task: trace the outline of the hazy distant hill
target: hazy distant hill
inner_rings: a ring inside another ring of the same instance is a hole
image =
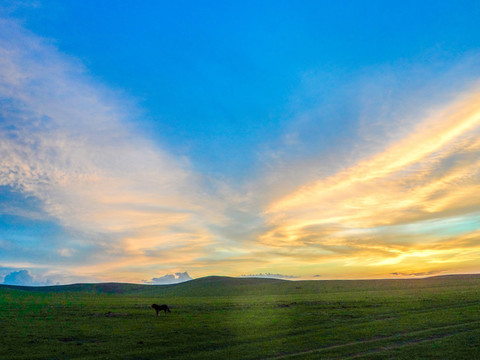
[[[184,296],[193,295],[197,296],[202,293],[206,295],[236,292],[240,292],[247,289],[251,292],[260,292],[266,289],[275,290],[276,286],[271,285],[289,283],[288,281],[276,279],[240,278],[214,276],[210,276],[177,284],[163,285],[151,285],[124,283],[85,283],[65,285],[45,286],[0,285],[0,289],[6,289],[39,292],[85,292],[115,294],[149,294],[182,295]]]
[[[66,292],[77,292],[132,295],[197,296],[272,295],[312,293],[321,293],[351,291],[370,291],[422,287],[462,286],[474,282],[480,284],[480,274],[469,274],[465,275],[456,275],[438,276],[421,279],[395,279],[373,280],[325,280],[295,281],[261,278],[240,278],[213,276],[201,278],[178,284],[164,285],[150,285],[123,283],[104,283],[78,284],[34,287],[30,286],[0,285],[0,291],[20,291],[61,293]]]

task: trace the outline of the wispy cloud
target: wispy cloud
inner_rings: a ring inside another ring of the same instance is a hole
[[[480,94],[475,88],[450,102],[432,111],[414,127],[408,135],[390,144],[385,150],[333,175],[305,184],[293,192],[271,203],[265,212],[272,229],[260,237],[263,244],[283,250],[290,248],[308,248],[318,256],[317,262],[325,262],[324,255],[336,258],[345,265],[408,265],[428,269],[435,268],[435,264],[449,262],[451,271],[461,265],[465,265],[480,253],[480,239],[476,234],[479,217],[477,210],[480,199],[478,195],[480,170],[480,143],[477,138],[480,133]],[[438,249],[445,242],[449,243],[448,247]],[[469,243],[462,241],[464,237],[471,239]],[[441,226],[446,221],[450,221],[449,226]]]
[[[281,274],[265,273],[259,273],[257,274],[253,274],[241,275],[241,277],[256,278],[263,278],[282,279],[298,279],[299,277],[300,276],[288,275]]]
[[[9,187],[40,200],[43,211],[81,239],[82,245],[76,243],[73,236],[60,244],[55,254],[59,257],[68,257],[73,266],[89,266],[85,258],[102,258],[102,264],[116,263],[111,269],[141,262],[146,266],[159,262],[149,252],[164,252],[175,253],[177,257],[167,256],[164,266],[174,268],[202,253],[202,246],[211,243],[211,236],[206,226],[206,218],[215,212],[197,205],[209,202],[208,196],[198,196],[199,177],[190,170],[189,160],[171,155],[156,144],[139,128],[131,124],[141,113],[120,94],[112,92],[88,76],[84,68],[75,60],[62,55],[49,42],[30,33],[11,20],[0,20],[0,96],[2,105],[0,115],[0,185]],[[92,268],[90,273],[95,276],[99,273]]]

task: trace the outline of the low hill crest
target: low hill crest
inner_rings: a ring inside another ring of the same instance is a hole
[[[72,293],[78,292],[133,295],[138,294],[157,296],[226,296],[238,294],[262,294],[266,292],[280,294],[314,291],[345,291],[357,288],[366,290],[380,287],[387,288],[393,288],[402,287],[401,283],[407,283],[417,286],[424,286],[425,282],[437,286],[444,281],[455,281],[459,282],[480,281],[480,274],[456,274],[410,279],[383,279],[361,280],[303,280],[293,281],[281,279],[246,277],[209,276],[195,279],[181,283],[164,285],[124,283],[117,282],[97,283],[79,283],[64,285],[36,286],[8,285],[0,284],[0,290],[12,290],[59,293],[63,292]]]

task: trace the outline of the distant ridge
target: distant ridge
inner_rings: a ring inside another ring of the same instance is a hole
[[[225,296],[248,295],[282,295],[302,293],[315,293],[353,291],[375,291],[379,289],[401,289],[407,287],[441,286],[448,283],[450,287],[478,281],[480,287],[480,274],[454,274],[436,276],[424,278],[404,279],[341,280],[306,280],[292,281],[283,279],[215,276],[209,276],[175,284],[163,285],[153,285],[111,282],[107,283],[82,283],[65,285],[39,286],[0,285],[0,293],[6,291],[22,291],[52,293],[80,293],[103,294],[115,294],[128,296],[141,295],[170,297],[175,296]]]
[[[463,279],[476,278],[480,278],[480,273],[478,274],[455,274],[441,275],[437,275],[425,278],[426,279],[435,279],[452,278]]]
[[[150,293],[169,293],[178,292],[183,293],[186,291],[197,289],[211,289],[216,287],[245,286],[287,282],[287,280],[263,278],[241,278],[221,276],[208,276],[179,283],[162,285],[148,284],[120,283],[113,282],[103,283],[79,283],[64,285],[34,286],[10,285],[0,284],[0,289],[7,289],[38,292],[79,292],[96,293],[119,294]]]

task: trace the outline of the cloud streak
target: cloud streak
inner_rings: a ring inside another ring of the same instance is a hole
[[[0,115],[0,185],[39,199],[44,212],[82,240],[84,249],[71,239],[65,239],[57,248],[58,257],[68,257],[74,269],[75,264],[85,270],[85,258],[102,257],[95,262],[118,264],[110,268],[141,262],[146,266],[158,264],[156,258],[149,256],[148,251],[166,251],[184,254],[178,258],[168,257],[163,266],[175,269],[180,262],[188,262],[202,252],[201,247],[211,242],[211,235],[205,225],[208,211],[201,211],[197,203],[208,202],[208,197],[200,198],[198,189],[199,177],[191,171],[187,159],[172,156],[151,141],[132,121],[140,115],[133,105],[126,103],[124,97],[103,87],[89,77],[83,67],[73,59],[63,56],[48,42],[30,33],[11,20],[0,20],[0,30],[3,35],[0,40],[0,96],[2,104]],[[91,276],[98,276],[97,270],[91,269]]]
[[[282,248],[311,247],[319,255],[328,254],[347,265],[405,265],[432,268],[435,263],[450,262],[452,270],[471,259],[473,254],[479,255],[480,249],[474,230],[478,228],[478,216],[480,168],[480,140],[480,93],[474,89],[441,109],[433,111],[414,128],[409,135],[394,142],[383,151],[348,168],[324,179],[308,183],[280,199],[271,203],[265,212],[271,229],[261,236],[261,241],[268,246]],[[469,244],[461,243],[462,236],[474,237]],[[442,223],[453,217],[457,220],[442,228]],[[450,245],[447,249],[439,249],[439,245],[448,240]],[[447,257],[457,259],[448,262]]]

